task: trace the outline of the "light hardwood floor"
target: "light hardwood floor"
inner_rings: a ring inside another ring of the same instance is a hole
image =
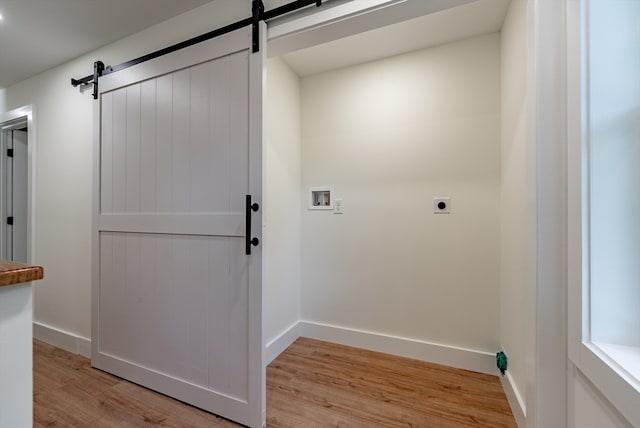
[[[304,338],[300,338],[267,368],[267,427],[470,427],[517,427],[497,377],[387,355]],[[34,345],[34,427],[194,427],[237,427],[233,423],[110,375],[91,368],[89,360],[35,340]]]

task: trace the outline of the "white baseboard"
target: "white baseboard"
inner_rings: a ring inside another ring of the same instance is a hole
[[[509,371],[507,370],[505,376],[500,376],[500,380],[504,391],[517,424],[519,428],[525,428],[526,424],[526,410],[524,401]]]
[[[91,340],[77,335],[45,324],[39,323],[34,321],[33,326],[33,332],[34,338],[72,353],[81,355],[88,358],[91,358]]]
[[[331,342],[414,359],[494,375],[498,373],[495,361],[495,354],[488,352],[463,348],[377,333],[341,327],[306,321],[300,321],[300,336]]]
[[[300,323],[296,322],[291,326],[266,345],[265,352],[263,356],[263,362],[265,366],[269,365],[274,360],[298,338],[300,337]]]

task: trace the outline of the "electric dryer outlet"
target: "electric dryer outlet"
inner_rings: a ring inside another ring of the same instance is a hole
[[[451,214],[451,202],[450,197],[437,197],[433,199],[433,206],[434,214]]]

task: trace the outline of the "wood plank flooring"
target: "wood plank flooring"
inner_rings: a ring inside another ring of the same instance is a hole
[[[301,338],[275,360],[267,369],[267,408],[268,426],[273,427],[461,427],[515,427],[516,425],[498,378],[496,377],[319,341]]]
[[[443,427],[517,427],[497,377],[387,355],[304,338],[300,338],[267,368],[267,427]],[[34,345],[34,427],[193,427],[234,427],[238,425],[100,371],[91,368],[89,360],[35,340]]]
[[[91,368],[89,359],[62,350],[38,341],[34,341],[34,427],[94,428],[173,427],[179,428],[228,427],[238,427],[238,425],[98,370]]]

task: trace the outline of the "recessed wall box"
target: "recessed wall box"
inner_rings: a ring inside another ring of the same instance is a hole
[[[317,187],[309,187],[309,204],[308,209],[313,210],[333,210],[333,192],[332,187],[328,186],[321,186]]]

